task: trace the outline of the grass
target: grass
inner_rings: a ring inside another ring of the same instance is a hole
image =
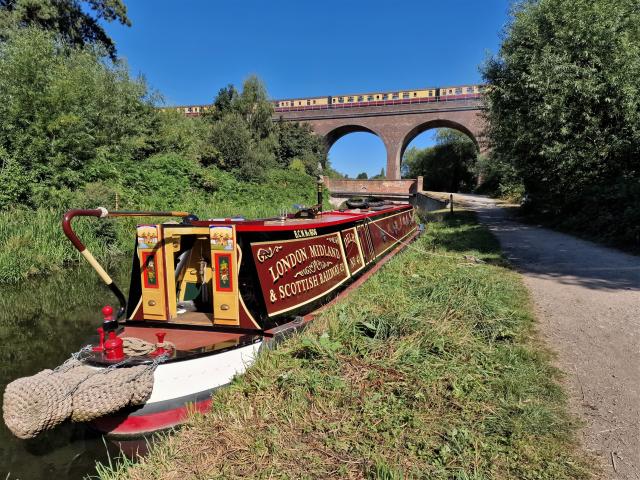
[[[459,212],[439,224],[430,224],[427,233],[349,296],[321,315],[306,331],[282,344],[277,350],[264,352],[246,374],[215,396],[211,414],[193,416],[188,425],[174,434],[160,436],[147,456],[136,463],[124,460],[96,467],[100,479],[316,478],[429,479],[589,479],[592,465],[575,444],[575,425],[567,412],[564,394],[558,383],[560,373],[550,365],[550,356],[536,339],[529,299],[518,275],[507,268],[494,237],[468,212]]]

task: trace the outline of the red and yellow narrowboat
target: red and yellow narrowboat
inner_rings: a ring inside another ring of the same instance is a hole
[[[105,306],[105,322],[99,330],[100,336],[81,356],[82,362],[97,370],[153,364],[153,388],[140,403],[92,420],[92,426],[109,435],[122,438],[135,437],[177,425],[185,419],[189,410],[206,411],[210,406],[212,393],[229,382],[251,364],[260,350],[281,336],[304,326],[312,313],[335,296],[418,234],[412,206],[387,204],[369,208],[326,211],[311,209],[274,218],[251,220],[236,218],[200,220],[186,212],[109,212],[103,208],[92,210],[70,210],[63,218],[63,231],[119,299],[120,305],[116,315]],[[103,218],[123,216],[176,217],[179,221],[138,225],[128,300],[75,234],[71,222],[78,215]],[[133,340],[154,346],[144,354],[128,352],[123,346]]]

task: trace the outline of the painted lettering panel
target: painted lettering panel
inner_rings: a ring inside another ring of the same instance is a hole
[[[367,232],[368,226],[363,225],[359,225],[357,228],[360,244],[362,248],[365,263],[369,263],[375,259],[375,254],[372,248],[372,244],[370,240],[369,235]]]
[[[412,216],[413,211],[407,211],[380,219],[372,221],[369,225],[369,230],[373,243],[376,256],[377,257],[383,254],[399,241],[417,228]]]
[[[310,302],[326,294],[347,280],[350,276],[340,233],[335,233],[302,239],[252,243],[251,248],[268,314],[271,316],[288,311]]]
[[[342,239],[347,262],[351,275],[355,274],[365,266],[364,260],[355,226],[351,228],[346,229],[341,232]]]

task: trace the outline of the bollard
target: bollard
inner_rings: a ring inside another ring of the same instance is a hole
[[[453,214],[453,208],[454,210],[453,203],[453,195],[451,192],[449,200],[450,209],[450,213]]]

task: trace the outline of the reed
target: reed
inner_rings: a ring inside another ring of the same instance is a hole
[[[589,478],[593,470],[587,455],[576,446],[575,424],[567,411],[565,396],[559,384],[560,373],[551,365],[549,354],[536,339],[529,299],[519,277],[502,259],[496,239],[467,212],[456,212],[455,217],[446,217],[443,223],[430,225],[426,234],[386,265],[354,293],[324,313],[306,331],[283,343],[277,350],[264,353],[245,375],[215,395],[212,413],[196,416],[177,434],[160,436],[147,456],[134,463],[123,461],[99,467],[98,475],[102,480],[177,478],[283,478],[576,479]]]

